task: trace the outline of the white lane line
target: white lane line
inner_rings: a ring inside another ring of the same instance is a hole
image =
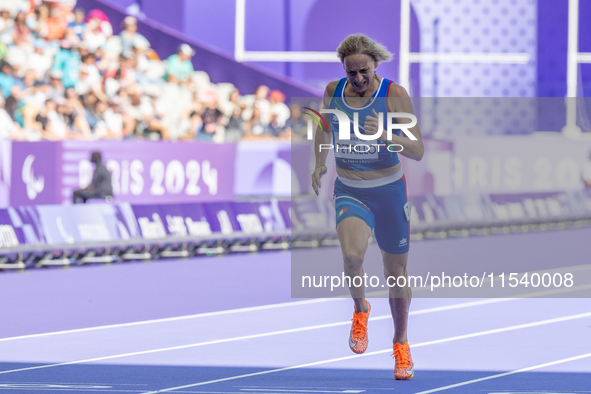
[[[526,372],[533,370],[555,365],[559,364],[591,357],[591,353],[588,353],[581,355],[541,364],[512,371],[489,376],[446,386],[416,393],[417,394],[427,394],[437,392],[467,385],[484,381],[503,377],[515,374]]]
[[[133,356],[169,351],[185,349],[209,345],[252,339],[292,333],[347,325],[352,324],[348,321],[309,326],[263,333],[208,341],[184,345],[128,353],[122,354],[67,362],[16,369],[4,371],[0,371],[1,374],[54,367],[100,361]],[[411,312],[410,315],[416,315],[449,310],[507,301],[516,299],[489,299],[487,300],[475,301],[438,307],[415,311]],[[391,315],[381,315],[369,320],[381,320],[391,318]]]
[[[157,319],[135,322],[116,324],[52,332],[11,337],[4,338],[0,338],[0,342],[51,336],[115,328],[135,326],[167,322],[178,321],[224,315],[257,311],[320,303],[349,299],[349,296],[338,296],[340,297],[315,299],[266,305],[261,306],[241,308],[222,311],[211,312],[167,318]],[[528,294],[518,295],[514,298],[492,299],[481,301],[476,301],[483,304],[500,302],[523,298],[531,298],[549,296],[556,294],[583,290],[591,288],[591,285],[582,285],[569,288],[561,288]],[[368,296],[372,295],[375,296],[388,293],[380,291],[366,294]],[[578,265],[572,268],[577,271]]]
[[[351,389],[334,391],[336,390],[313,390],[291,389],[267,389],[269,388],[261,389],[254,389],[242,388],[241,391],[250,391],[281,392],[291,392],[314,393],[346,393],[355,394],[364,392],[367,390],[355,390]]]
[[[275,369],[240,375],[186,385],[153,391],[145,392],[142,394],[153,394],[178,390],[193,387],[256,376],[279,372],[296,369],[304,368],[357,358],[370,356],[392,352],[392,349],[386,349],[362,354],[331,359]],[[415,348],[464,339],[528,328],[549,324],[567,321],[589,317],[591,317],[591,312],[573,315],[512,326],[462,335],[431,341],[419,343],[411,346],[411,348]]]
[[[346,298],[325,298],[318,299],[290,302],[243,308],[212,312],[158,319],[127,323],[100,326],[68,330],[28,335],[4,338],[0,338],[0,342],[41,337],[91,331],[107,329],[134,326],[158,323],[184,320],[207,317],[249,312],[287,307],[327,302],[341,300]]]

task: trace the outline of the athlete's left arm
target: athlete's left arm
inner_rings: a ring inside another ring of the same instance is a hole
[[[424,153],[424,147],[421,132],[418,124],[408,130],[418,140],[412,140],[403,133],[400,136],[393,134],[392,137],[388,142],[392,144],[399,144],[404,148],[398,153],[412,160],[420,161],[423,157]],[[414,114],[412,103],[408,94],[404,88],[392,82],[388,96],[388,106],[390,112],[399,112]],[[398,118],[398,123],[401,124],[411,122],[410,118]]]

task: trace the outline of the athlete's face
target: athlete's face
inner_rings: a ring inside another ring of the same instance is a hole
[[[356,54],[354,55],[350,55],[344,58],[343,62],[343,66],[346,73],[348,81],[354,90],[358,93],[363,94],[366,90],[370,88],[375,75],[375,69],[377,66],[377,62],[373,61],[371,57],[365,54]]]

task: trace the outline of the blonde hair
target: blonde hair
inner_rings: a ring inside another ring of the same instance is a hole
[[[370,56],[375,61],[379,63],[392,60],[393,54],[386,49],[386,47],[374,41],[368,37],[362,34],[352,34],[345,38],[337,48],[337,54],[342,63],[346,56],[358,54],[364,54]]]

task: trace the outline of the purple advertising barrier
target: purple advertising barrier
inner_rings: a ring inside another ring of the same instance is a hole
[[[324,198],[300,198],[292,200],[292,212],[291,221],[293,230],[322,229],[336,228],[336,217],[332,203],[332,201]]]
[[[0,209],[0,248],[10,247],[19,245],[19,238],[22,243],[22,233],[20,237],[18,237],[13,226],[9,215],[7,209]]]
[[[446,214],[442,198],[431,195],[425,195],[423,196],[416,196],[409,198],[412,204],[411,223],[426,223],[428,224],[435,223],[447,220],[447,214]]]
[[[287,228],[291,229],[292,227],[292,219],[291,221],[292,213],[291,215],[292,209],[292,205],[291,201],[279,201],[278,204],[279,209],[284,220],[286,227]]]
[[[205,210],[204,204],[194,204],[145,205],[134,205],[132,208],[143,238],[161,238],[167,236],[199,236],[210,235],[220,227],[215,227],[216,217],[211,215]]]
[[[552,217],[559,217],[571,214],[581,213],[577,207],[571,206],[568,194],[564,192],[551,192],[547,193],[531,193],[517,194],[489,195],[491,207],[493,214],[496,219],[506,220],[517,219],[542,219]]]
[[[140,231],[134,214],[130,204],[126,203],[120,204],[98,204],[94,205],[103,217],[109,232],[116,239],[126,240],[141,237]]]
[[[217,202],[213,203],[204,204],[204,209],[210,223],[212,232],[215,232],[225,234],[231,234],[234,232],[240,232],[241,228],[239,223],[236,218],[236,215],[233,209],[232,203],[228,202]]]
[[[284,229],[285,225],[277,206],[274,210],[272,202],[257,204],[249,202],[224,202],[222,203],[185,204],[151,205],[134,205],[132,209],[134,213],[143,238],[162,238],[168,236],[201,236],[216,233],[230,234],[234,232],[256,233]],[[263,212],[266,216],[259,212],[259,206]]]
[[[10,205],[10,195],[11,173],[12,156],[11,154],[12,144],[10,140],[0,140],[0,207],[6,207]]]
[[[265,231],[272,231],[272,222],[267,221],[267,229],[264,228],[262,222],[260,213],[257,205],[251,202],[236,202],[232,204],[234,213],[236,216],[236,221],[239,223],[241,231],[247,233],[259,233]]]
[[[88,142],[64,141],[62,155],[63,185],[59,202],[70,202],[73,190],[87,186],[92,180],[93,167],[89,160],[91,152],[98,151],[102,153],[104,163],[111,173],[115,201],[136,204],[180,203],[210,201],[225,201],[234,199],[234,162],[236,145],[232,143],[226,144],[218,144],[187,142],[125,141],[102,141]]]
[[[310,161],[312,157],[312,147],[310,143],[298,143],[266,141],[264,143],[252,141],[245,141],[238,144],[236,154],[236,167],[235,190],[237,196],[285,196],[307,194],[310,190]]]
[[[164,213],[159,205],[145,204],[147,205],[133,205],[132,209],[138,225],[142,238],[147,239],[163,238],[170,234],[166,228],[165,222],[163,221]]]
[[[10,192],[10,206],[53,204],[60,202],[61,174],[61,162],[60,158],[61,144],[56,142],[42,142],[12,142],[12,150]]]
[[[260,201],[253,204],[257,207],[262,223],[265,232],[274,231],[278,231],[285,230],[290,228],[291,222],[289,215],[289,210],[290,202],[286,201],[288,204],[286,213],[281,207],[281,203],[276,199],[272,199],[268,201]]]
[[[15,230],[20,243],[30,245],[45,244],[45,237],[39,214],[36,209],[36,207],[30,206],[24,206],[20,207],[10,207],[7,209],[12,225]]]
[[[36,208],[40,218],[45,238],[47,244],[73,244],[83,242],[92,242],[113,240],[118,238],[118,234],[111,234],[107,223],[98,205],[78,205],[72,206],[50,205],[37,206]]]
[[[205,204],[181,204],[181,212],[189,235],[202,236],[212,234],[212,230],[210,222],[211,220],[208,216],[203,205]]]

